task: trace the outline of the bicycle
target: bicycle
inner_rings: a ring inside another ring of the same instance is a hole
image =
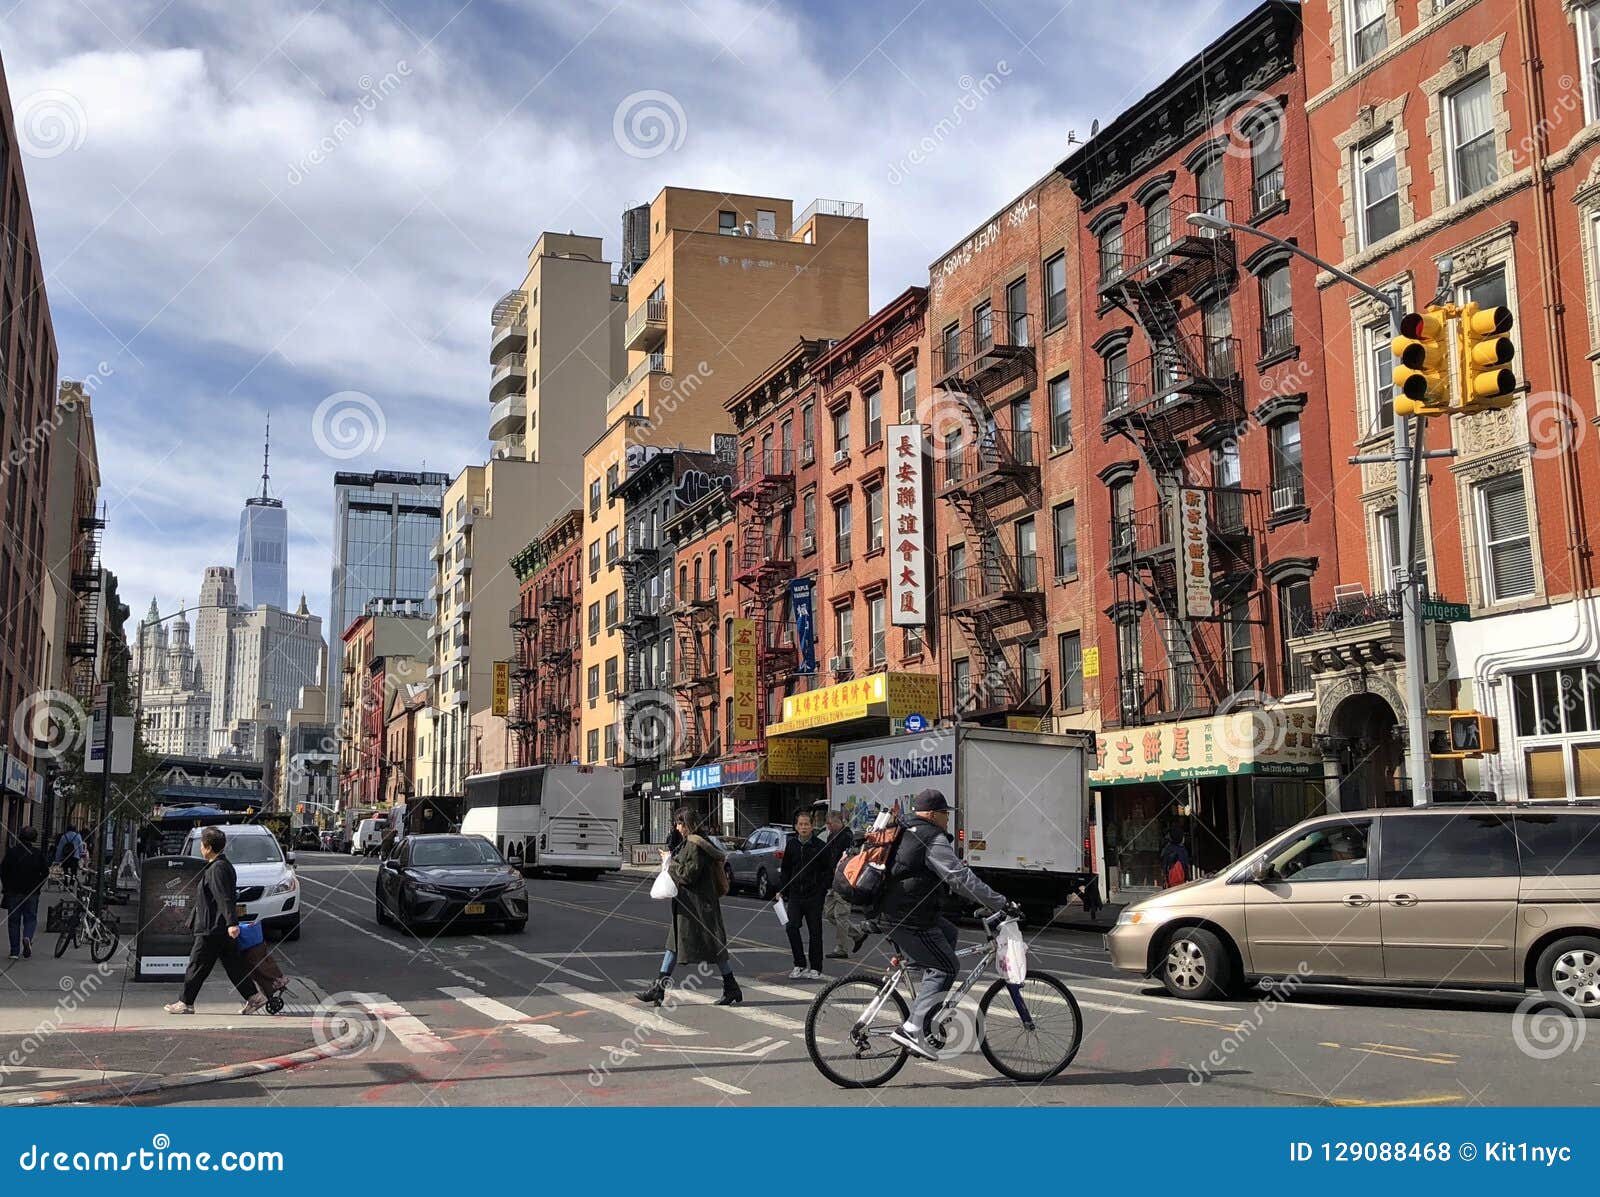
[[[878,1087],[893,1078],[905,1064],[911,1050],[889,1038],[910,1017],[906,994],[912,990],[906,964],[899,955],[893,955],[886,975],[854,974],[828,985],[813,1001],[805,1024],[805,1042],[813,1064],[835,1085],[853,1089]],[[1011,984],[999,975],[978,1001],[977,1043],[988,1062],[1004,1076],[1021,1082],[1040,1082],[1056,1075],[1070,1064],[1081,1044],[1083,1021],[1079,1006],[1069,988],[1054,975],[1029,968],[1021,984]],[[952,1046],[964,1048],[961,1001],[994,968],[1001,924],[1018,921],[1002,912],[982,920],[987,943],[956,950],[957,958],[979,957],[976,963],[948,993],[943,1004],[928,1017],[923,1040],[941,1053]],[[995,1004],[1002,993],[1011,1000]]]
[[[119,935],[114,926],[107,923],[92,909],[92,890],[79,879],[72,890],[72,904],[62,913],[63,925],[55,945],[54,956],[61,958],[69,948],[82,944],[88,947],[92,962],[102,965],[113,957],[119,945]]]

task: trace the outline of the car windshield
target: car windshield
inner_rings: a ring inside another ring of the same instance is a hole
[[[503,863],[500,855],[489,842],[472,837],[419,841],[412,846],[411,863],[417,866],[434,866],[496,864]]]
[[[229,835],[223,852],[234,865],[248,864],[279,863],[283,862],[283,855],[275,837],[267,834]],[[198,857],[202,855],[199,836],[189,840],[188,855]]]

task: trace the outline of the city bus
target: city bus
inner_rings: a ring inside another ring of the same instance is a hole
[[[465,781],[462,833],[480,835],[494,843],[508,860],[528,872],[549,870],[590,877],[621,868],[622,773],[615,768],[568,765],[540,765],[469,776]]]

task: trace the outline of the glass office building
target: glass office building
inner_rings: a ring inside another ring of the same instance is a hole
[[[339,711],[341,698],[343,633],[372,599],[415,601],[419,613],[432,614],[435,573],[431,550],[440,533],[443,494],[451,479],[445,473],[380,471],[369,473],[339,472],[335,474],[334,558],[329,605],[330,620],[329,711]]]

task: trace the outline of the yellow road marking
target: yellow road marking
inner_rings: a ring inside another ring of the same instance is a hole
[[[1281,1096],[1301,1098],[1317,1104],[1345,1108],[1373,1108],[1425,1106],[1451,1104],[1461,1100],[1461,1094],[1448,1094],[1386,1100],[1369,1100],[1360,1098],[1334,1097],[1290,1091],[1273,1091]]]

